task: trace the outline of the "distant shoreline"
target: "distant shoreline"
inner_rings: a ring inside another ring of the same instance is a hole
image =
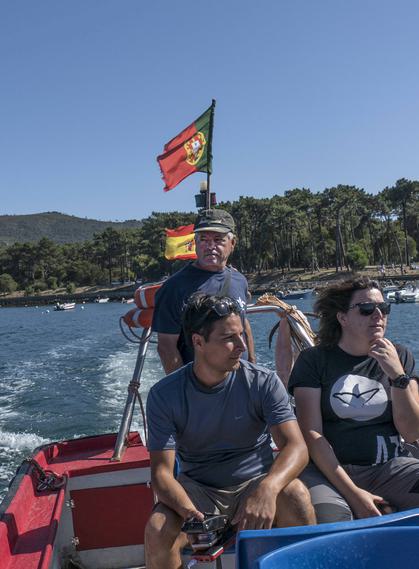
[[[252,294],[275,293],[307,288],[319,289],[336,280],[340,280],[351,277],[354,273],[346,271],[340,271],[336,273],[335,269],[323,270],[314,273],[303,269],[296,269],[286,272],[281,270],[265,271],[246,275],[249,283],[249,289]],[[132,284],[133,285],[83,287],[79,288],[73,293],[69,294],[63,289],[58,289],[54,291],[49,291],[36,295],[26,296],[22,293],[0,297],[0,307],[15,307],[45,305],[53,305],[59,302],[69,302],[84,303],[93,302],[99,297],[108,297],[111,302],[120,302],[124,299],[132,298],[136,288],[140,285]],[[391,283],[401,286],[406,282],[419,280],[419,271],[411,271],[402,275],[394,269],[393,273],[385,276],[380,275],[376,268],[368,268],[357,273],[377,280],[383,285]]]
[[[293,270],[286,273],[280,270],[262,272],[259,274],[255,273],[247,275],[250,291],[254,294],[261,294],[267,292],[275,293],[281,291],[300,289],[312,288],[316,290],[323,288],[332,282],[338,280],[342,280],[350,278],[355,274],[369,277],[378,281],[382,287],[388,284],[394,284],[398,286],[403,286],[406,282],[419,281],[419,270],[410,270],[402,275],[400,273],[400,269],[396,268],[385,275],[380,274],[376,267],[370,267],[363,270],[354,272],[350,271],[342,271],[336,272],[335,269],[325,269],[315,272],[310,272],[309,270],[299,269]]]
[[[79,288],[73,293],[68,293],[64,290],[48,291],[42,294],[26,296],[22,295],[11,295],[0,297],[0,305],[4,307],[40,306],[53,305],[57,303],[73,302],[80,303],[88,303],[93,302],[99,298],[107,298],[113,302],[117,301],[121,302],[124,299],[132,298],[137,285],[126,285],[118,287],[85,287]]]

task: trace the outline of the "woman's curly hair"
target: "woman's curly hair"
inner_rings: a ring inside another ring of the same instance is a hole
[[[339,343],[342,332],[341,326],[337,319],[337,312],[347,312],[349,308],[354,293],[359,290],[373,289],[377,289],[381,290],[378,282],[367,277],[355,277],[329,286],[321,291],[318,298],[314,304],[314,308],[320,319],[318,334],[318,342],[321,346],[330,347],[335,346]]]

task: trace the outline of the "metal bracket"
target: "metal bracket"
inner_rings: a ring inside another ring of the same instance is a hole
[[[72,509],[76,508],[75,507],[75,503],[73,499],[71,497],[70,499],[66,501],[67,508],[68,507]]]

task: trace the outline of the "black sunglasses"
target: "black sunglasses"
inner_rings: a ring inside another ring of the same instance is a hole
[[[391,304],[388,302],[360,302],[362,303],[357,303],[349,306],[348,309],[353,309],[351,308],[359,307],[359,311],[361,315],[365,316],[369,316],[373,314],[377,307],[383,315],[389,315],[391,308]]]
[[[216,301],[209,307],[209,311],[214,311],[218,316],[222,317],[237,311],[240,312],[240,308],[238,304],[235,300],[228,297],[222,297]]]
[[[228,297],[221,297],[215,301],[210,303],[207,307],[207,309],[194,325],[195,329],[199,329],[200,327],[205,321],[212,312],[221,318],[233,313],[240,314],[241,310],[239,304],[235,300]]]

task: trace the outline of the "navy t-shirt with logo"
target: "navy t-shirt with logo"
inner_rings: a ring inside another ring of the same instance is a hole
[[[303,351],[298,357],[291,374],[288,386],[291,395],[296,387],[321,388],[321,410],[323,422],[323,434],[332,447],[340,464],[368,465],[381,464],[397,456],[403,456],[409,454],[403,448],[399,434],[393,422],[391,396],[391,391],[388,378],[374,358],[367,356],[352,356],[337,346],[330,348],[318,346]],[[403,346],[395,345],[406,374],[413,374],[415,363],[412,354]]]
[[[197,291],[212,295],[216,295],[222,292],[224,296],[228,296],[236,300],[241,308],[244,318],[248,294],[248,284],[246,278],[237,270],[227,267],[221,271],[213,272],[200,269],[191,263],[187,265],[168,279],[164,283],[157,293],[152,326],[153,331],[160,333],[175,334],[181,334],[181,322],[182,312],[187,301],[192,294]],[[183,342],[181,337],[178,345],[184,364],[193,360],[193,350]],[[232,276],[227,290],[223,290],[224,283],[228,273]]]

